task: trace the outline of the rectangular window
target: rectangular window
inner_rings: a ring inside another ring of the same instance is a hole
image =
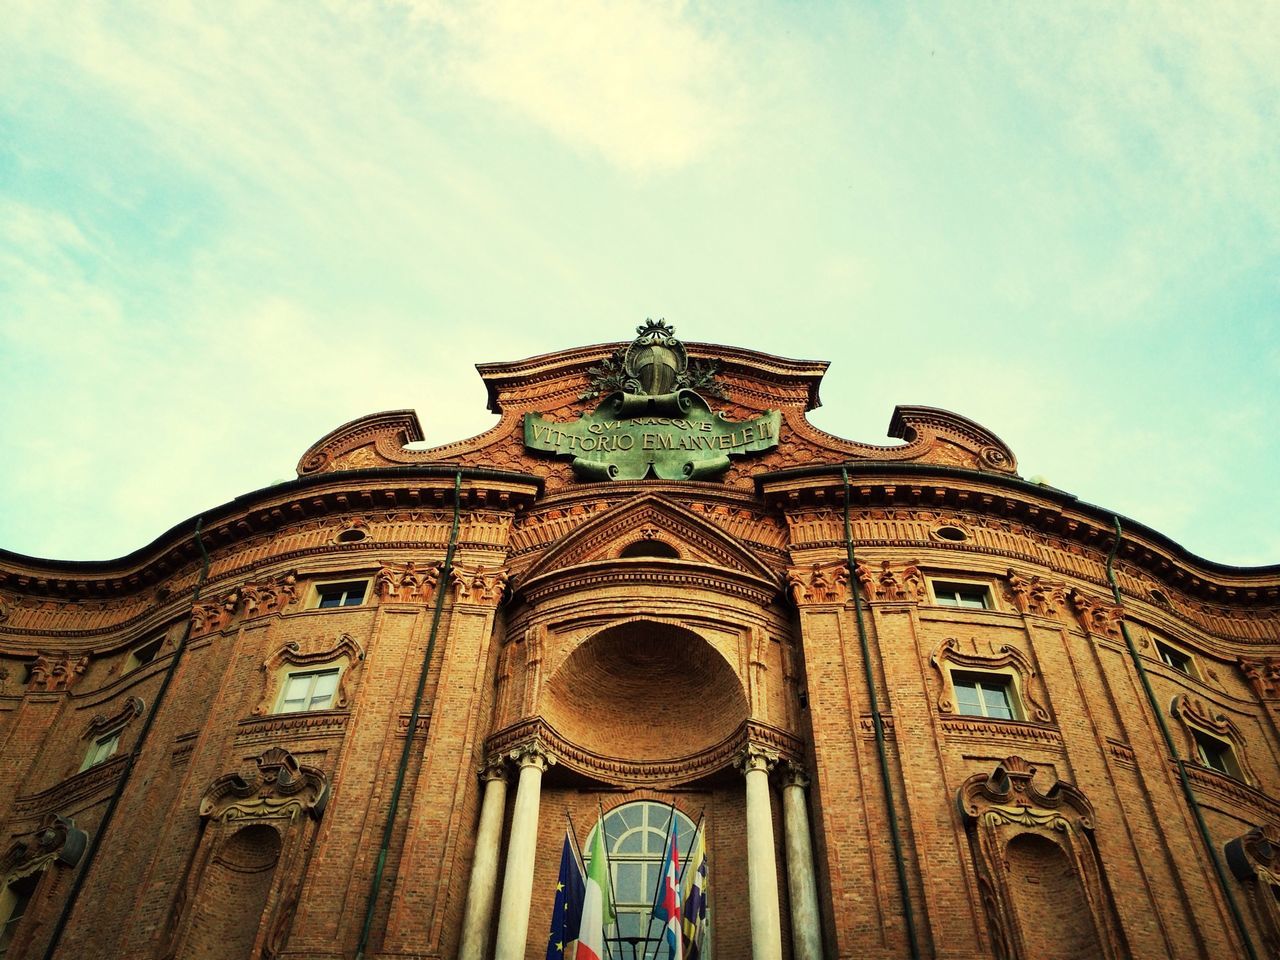
[[[3,925],[0,929],[0,958],[6,957],[17,928],[26,912],[38,882],[39,873],[20,878],[7,885],[0,894],[0,916],[4,917]]]
[[[363,605],[368,584],[367,580],[320,584],[316,585],[316,598],[315,606],[322,609]]]
[[[1154,640],[1154,645],[1161,660],[1167,665],[1189,676],[1196,676],[1191,656],[1158,640]]]
[[[1231,744],[1205,733],[1193,731],[1198,757],[1200,764],[1239,780],[1244,780],[1242,772]]]
[[[153,661],[159,654],[165,640],[165,634],[148,641],[130,652],[123,667],[122,674],[131,672]]]
[[[1015,695],[1010,677],[997,674],[953,673],[952,680],[958,714],[972,716],[982,716],[997,719],[1019,719]]]
[[[332,668],[324,670],[292,673],[287,678],[276,713],[302,712],[331,709],[337,691],[340,668]]]
[[[991,609],[989,589],[985,585],[979,584],[939,581],[930,581],[937,605],[963,608],[980,609]]]
[[[118,749],[122,731],[117,730],[112,733],[95,740],[86,755],[81,767],[82,772],[107,760],[115,754]]]

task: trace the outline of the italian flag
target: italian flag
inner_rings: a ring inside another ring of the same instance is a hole
[[[614,923],[616,919],[610,892],[611,888],[608,860],[604,840],[604,830],[602,820],[595,831],[590,854],[590,864],[587,874],[577,949],[574,960],[602,960],[606,957],[605,942],[605,927]]]

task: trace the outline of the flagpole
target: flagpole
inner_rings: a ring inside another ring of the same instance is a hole
[[[649,919],[646,931],[644,958],[648,960],[649,943],[651,942],[652,924],[655,918],[658,893],[662,883],[662,873],[660,872],[657,884],[655,886]],[[671,826],[674,816],[674,800],[670,803],[668,823],[665,829],[663,854],[660,863],[660,871],[665,869],[669,843],[671,836]],[[658,950],[654,949],[655,960]]]
[[[703,825],[705,813],[705,808],[700,812],[693,837],[690,844],[691,853],[696,847],[697,841]],[[682,886],[684,876],[689,867],[689,861],[687,859],[681,863],[681,869],[678,881]]]
[[[576,838],[576,826],[567,807],[566,806],[565,814],[569,825],[571,838],[573,842],[574,851],[578,861],[579,866],[585,877],[585,860],[582,854],[579,843]]]
[[[615,932],[616,930],[616,907],[617,903],[609,854],[610,843],[604,819],[602,804],[598,799],[599,828],[603,836],[604,842],[603,846],[606,863],[606,873],[609,879],[610,891],[610,902],[613,907],[615,915]],[[606,952],[611,960],[613,955],[609,943],[609,938],[601,935]]]

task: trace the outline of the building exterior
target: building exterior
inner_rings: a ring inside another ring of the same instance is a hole
[[[736,958],[1067,958],[1280,956],[1280,567],[1243,570],[1201,560],[1153,531],[1018,475],[1014,453],[984,427],[941,409],[897,407],[886,447],[843,440],[807,423],[826,365],[680,341],[661,321],[640,327],[636,340],[480,367],[498,423],[482,436],[424,451],[412,412],[377,413],[337,428],[302,455],[296,480],[239,497],[116,561],[76,563],[0,554],[0,823],[4,831],[0,956],[11,958],[544,958],[566,823],[583,845],[603,812],[619,910],[614,957],[654,956],[647,906],[673,809],[684,856],[700,823],[708,852],[706,957]]]

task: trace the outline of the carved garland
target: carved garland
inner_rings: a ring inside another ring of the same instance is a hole
[[[1274,657],[1248,658],[1241,657],[1238,662],[1241,670],[1257,696],[1262,700],[1280,699],[1280,658]]]
[[[260,668],[265,676],[264,688],[261,700],[251,713],[255,716],[265,716],[273,711],[281,684],[286,675],[284,665],[307,666],[319,666],[333,663],[344,657],[348,662],[342,667],[333,705],[334,709],[345,709],[350,701],[350,694],[356,673],[364,659],[364,651],[350,635],[344,634],[329,648],[305,652],[296,641],[287,642],[263,663]]]
[[[69,690],[80,678],[86,670],[89,660],[87,656],[75,656],[69,653],[51,654],[40,653],[30,668],[28,680],[28,690],[34,692],[57,692]]]
[[[979,654],[975,640],[973,653],[962,652],[957,638],[947,638],[941,642],[930,657],[930,663],[940,674],[941,692],[936,703],[942,713],[955,714],[956,699],[950,666],[981,671],[1000,671],[1011,669],[1017,674],[1018,690],[1028,719],[1041,723],[1052,723],[1051,715],[1043,703],[1033,695],[1033,681],[1038,687],[1038,673],[1028,656],[1020,650],[1008,645],[992,646],[989,654]]]
[[[995,955],[1002,960],[1033,960],[1018,921],[1005,857],[1009,842],[1018,834],[1031,833],[1048,839],[1062,850],[1073,868],[1090,909],[1090,917],[1104,958],[1119,958],[1129,954],[1116,918],[1113,899],[1093,843],[1094,815],[1090,802],[1074,785],[1059,780],[1043,793],[1032,783],[1036,768],[1021,757],[1009,756],[988,775],[979,773],[967,779],[958,790],[956,801],[968,832],[981,898],[986,911]]]
[[[793,600],[797,605],[831,603],[844,603],[851,599],[847,564],[841,560],[787,568],[787,583]]]
[[[442,563],[438,561],[428,562],[419,567],[415,561],[408,561],[403,567],[384,564],[374,576],[374,595],[382,602],[425,602],[433,598],[439,579]]]
[[[1083,628],[1089,633],[1096,635],[1115,638],[1120,636],[1119,624],[1124,618],[1124,612],[1122,608],[1074,588],[1067,594]]]
[[[1007,581],[1016,609],[1021,613],[1048,617],[1055,616],[1065,603],[1065,585],[1060,582],[1046,580],[1038,575],[1025,576],[1010,567],[1007,571]]]
[[[240,614],[246,619],[281,611],[297,600],[299,595],[296,571],[290,571],[278,577],[250,580],[241,586],[213,600],[195,604],[192,608],[191,638],[225,629],[236,615]]]
[[[1238,727],[1225,714],[1215,714],[1210,706],[1203,701],[1185,694],[1180,694],[1171,701],[1170,714],[1181,722],[1185,737],[1186,755],[1198,764],[1199,752],[1195,737],[1196,732],[1206,733],[1215,738],[1229,744],[1246,782],[1250,784],[1258,784],[1258,779],[1248,760],[1244,745],[1245,739]]]
[[[473,568],[456,565],[450,571],[451,585],[454,591],[455,602],[497,606],[503,598],[508,579],[507,570],[480,565]]]

